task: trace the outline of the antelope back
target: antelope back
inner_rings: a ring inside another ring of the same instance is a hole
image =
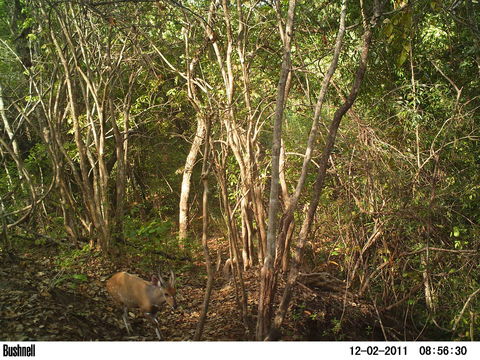
[[[174,280],[173,276],[173,282],[164,282],[161,277],[153,276],[150,283],[134,275],[124,272],[119,272],[114,275],[107,281],[106,286],[107,290],[117,304],[127,308],[139,308],[144,312],[148,313],[155,312],[162,304],[166,302],[173,307],[176,307]]]

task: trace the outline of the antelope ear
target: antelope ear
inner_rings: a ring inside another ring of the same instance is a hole
[[[152,285],[156,286],[160,286],[160,282],[158,277],[154,275],[152,275],[151,281]]]
[[[170,277],[169,282],[172,287],[175,285],[175,275],[173,271],[174,270],[170,270]]]

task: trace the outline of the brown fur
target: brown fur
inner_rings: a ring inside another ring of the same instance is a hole
[[[118,272],[111,277],[106,283],[107,290],[117,304],[129,308],[140,308],[141,311],[148,313],[157,310],[160,306],[166,302],[173,307],[176,305],[175,298],[176,291],[173,284],[163,282],[155,278],[158,282],[155,284],[144,280],[134,275],[124,272]]]
[[[159,324],[155,314],[164,303],[167,303],[174,308],[176,307],[176,301],[175,296],[176,292],[175,285],[175,277],[172,271],[169,281],[165,282],[161,277],[153,276],[151,282],[146,281],[134,275],[123,272],[118,272],[106,281],[106,288],[108,292],[112,297],[115,303],[124,309],[123,318],[127,330],[130,334],[130,327],[127,320],[128,316],[127,309],[132,308],[139,308],[145,315],[154,324],[157,336],[161,339]]]

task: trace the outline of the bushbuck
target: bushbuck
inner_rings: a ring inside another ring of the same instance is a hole
[[[119,272],[113,275],[106,283],[106,288],[108,292],[119,306],[123,308],[123,320],[128,333],[130,334],[131,329],[127,321],[128,313],[128,309],[135,308],[139,308],[153,324],[158,338],[161,340],[159,325],[156,315],[161,306],[165,303],[169,304],[173,308],[177,307],[176,299],[175,276],[172,270],[168,282],[164,281],[162,277],[153,275],[150,282],[147,281],[126,272]]]

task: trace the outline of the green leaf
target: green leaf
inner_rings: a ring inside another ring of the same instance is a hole
[[[407,51],[403,48],[398,58],[397,59],[397,66],[400,67],[403,65],[406,60],[408,56],[408,51]]]
[[[453,236],[455,237],[459,237],[460,235],[460,229],[456,226],[454,226],[453,229]]]
[[[84,274],[73,274],[72,277],[74,279],[82,282],[86,282],[88,279],[86,275]]]

